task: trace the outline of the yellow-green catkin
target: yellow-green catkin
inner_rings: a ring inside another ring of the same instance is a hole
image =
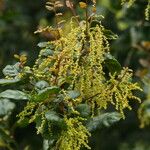
[[[146,20],[149,20],[150,18],[150,0],[148,0],[148,4],[146,9],[145,10],[145,14]]]
[[[140,101],[140,99],[133,95],[133,90],[141,90],[137,83],[133,83],[130,81],[133,74],[131,70],[127,68],[123,68],[121,72],[117,74],[110,74],[109,79],[105,77],[105,74],[103,70],[103,66],[105,59],[106,55],[110,53],[108,40],[104,33],[104,27],[101,25],[97,25],[96,27],[88,29],[87,33],[85,24],[77,27],[71,21],[71,29],[69,34],[61,32],[61,36],[58,40],[49,42],[48,44],[53,45],[53,55],[42,58],[40,54],[36,64],[33,69],[34,76],[39,80],[45,80],[49,82],[50,86],[56,86],[60,87],[64,82],[69,84],[68,90],[74,90],[79,92],[80,96],[72,100],[64,89],[61,90],[61,92],[64,96],[64,101],[70,109],[72,113],[76,116],[78,116],[81,114],[75,109],[77,105],[84,103],[89,104],[92,110],[92,116],[94,116],[95,110],[100,109],[107,109],[108,105],[110,104],[114,105],[116,109],[121,113],[123,118],[125,118],[123,110],[127,108],[130,109],[129,100],[134,99]],[[64,120],[68,129],[63,131],[57,143],[57,149],[62,150],[79,150],[83,147],[90,149],[88,145],[88,138],[90,134],[86,128],[82,123],[84,121],[81,117],[69,118],[65,117]],[[31,117],[30,122],[33,122],[37,116],[41,117],[42,121],[41,125],[38,129],[37,133],[42,133],[45,123],[44,112],[40,114],[35,112]],[[32,114],[34,107],[29,111],[29,115]],[[24,112],[19,116],[24,118]],[[28,107],[24,109],[28,111]],[[43,49],[41,53],[45,50]]]
[[[128,7],[132,6],[133,4],[136,0],[121,0],[121,4],[123,5],[123,4],[127,3]]]
[[[134,99],[139,101],[140,103],[140,99],[138,97],[134,96],[133,91],[136,90],[142,90],[137,83],[134,83],[130,82],[132,76],[132,72],[128,68],[124,68],[118,76],[116,79],[116,75],[110,75],[110,80],[109,80],[101,85],[101,89],[100,91],[96,90],[97,92],[97,94],[93,95],[89,100],[95,101],[98,107],[106,109],[108,104],[110,103],[115,106],[116,110],[117,110],[121,113],[123,118],[125,118],[123,111],[126,108],[131,109],[130,105],[129,104],[129,100]]]
[[[142,90],[137,83],[132,83],[131,80],[133,75],[132,70],[131,70],[127,68],[123,68],[123,69],[116,79],[112,76],[111,77],[110,82],[109,80],[111,87],[111,91],[110,88],[108,93],[111,93],[110,96],[117,110],[122,114],[123,118],[125,118],[123,111],[126,108],[131,109],[131,106],[129,104],[129,100],[133,100],[133,99],[138,101],[141,102],[140,98],[139,98],[135,96],[134,97],[133,91],[138,90],[142,91]],[[113,100],[113,95],[115,96],[115,100]]]
[[[104,33],[105,28],[101,25],[98,25],[92,28],[87,27],[85,22],[84,22],[78,26],[74,25],[73,21],[71,21],[70,27],[70,31],[67,35],[64,31],[60,30],[60,38],[48,42],[47,44],[49,47],[52,46],[52,54],[43,57],[42,54],[46,51],[47,47],[42,49],[36,62],[34,67],[32,68],[33,74],[33,78],[37,81],[44,80],[48,82],[50,86],[56,86],[61,89],[59,94],[63,95],[63,102],[71,111],[71,115],[64,111],[60,116],[61,116],[67,127],[61,131],[60,136],[56,143],[56,150],[79,150],[83,147],[90,149],[88,145],[88,139],[91,135],[83,123],[86,119],[81,118],[79,113],[76,109],[79,104],[87,103],[92,110],[92,116],[100,109],[107,109],[109,104],[115,105],[115,109],[121,113],[123,118],[125,118],[123,110],[127,108],[132,109],[128,101],[134,99],[140,101],[138,97],[134,96],[133,91],[136,90],[142,90],[137,83],[133,83],[130,81],[133,75],[132,71],[127,68],[123,68],[120,73],[109,74],[109,77],[106,77],[103,67],[106,57],[110,52],[109,43],[107,38]],[[29,123],[34,122],[37,118],[41,118],[41,123],[37,130],[38,134],[43,132],[46,124],[48,123],[49,128],[49,132],[51,130],[50,121],[49,124],[45,116],[45,112],[51,108],[46,106],[45,99],[41,102],[36,102],[36,96],[35,97],[34,102],[29,102],[22,112],[19,115],[21,121],[25,119],[26,117],[29,118]],[[68,93],[70,90],[79,92],[79,96],[72,98]],[[49,96],[48,100],[51,100],[51,103],[56,102],[57,94],[54,94]],[[128,2],[128,5],[132,5],[135,0],[122,0],[122,3]],[[65,91],[65,88],[61,88],[64,82],[70,86]],[[92,0],[94,5],[95,8],[96,1]],[[39,92],[35,91],[35,95]]]
[[[75,89],[79,90],[82,96],[86,98],[92,94],[95,94],[93,88],[98,87],[99,84],[102,83],[104,74],[102,70],[102,63],[104,60],[104,55],[108,52],[108,48],[103,46],[107,43],[102,31],[102,27],[97,26],[93,31],[89,32],[89,39],[90,37],[89,43],[86,43],[86,39],[84,31],[85,31],[84,28],[79,27],[75,29],[72,29],[71,33],[68,36],[65,40],[65,45],[64,50],[61,54],[61,56],[64,56],[61,62],[58,79],[62,79],[62,78],[66,79],[69,75],[73,77],[73,78],[71,82],[72,87],[74,84],[75,88]]]
[[[143,102],[140,107],[138,111],[138,117],[140,121],[140,127],[143,128],[146,126],[149,126],[150,124],[150,113],[148,111],[149,106],[150,108],[150,103],[148,99],[147,101]]]
[[[41,113],[39,110],[40,107],[42,107],[43,103],[29,102],[28,102],[26,106],[22,112],[18,115],[19,119],[18,122],[20,123],[21,121],[25,121],[25,120],[29,122],[30,123],[34,122],[37,118],[41,118],[41,124],[38,128],[37,126],[37,134],[42,133],[44,129],[44,126],[46,122],[45,113],[46,110],[43,110]]]
[[[149,74],[145,75],[143,78],[143,82],[144,82],[147,95],[146,97],[147,97],[145,101],[141,104],[138,110],[138,116],[140,123],[140,127],[143,128],[150,125],[150,115],[149,111],[150,105],[150,85]]]
[[[110,80],[106,79],[103,70],[103,63],[107,54],[109,54],[109,44],[107,38],[103,32],[105,28],[101,25],[97,26],[93,28],[88,30],[88,38],[85,32],[86,28],[84,25],[77,27],[73,27],[70,32],[67,36],[62,33],[62,37],[58,40],[51,43],[55,45],[54,55],[49,58],[45,58],[41,65],[35,70],[41,72],[47,68],[48,68],[47,75],[49,73],[48,79],[50,84],[60,86],[64,82],[70,83],[70,89],[74,88],[74,90],[80,91],[80,98],[73,103],[66,96],[65,100],[72,109],[76,113],[73,107],[77,105],[83,101],[89,103],[92,107],[93,113],[96,108],[100,109],[102,108],[106,109],[108,104],[113,104],[118,111],[124,116],[123,110],[126,108],[132,109],[129,105],[129,99],[135,99],[140,100],[131,93],[135,90],[141,90],[138,85],[131,82],[130,81],[133,75],[132,71],[127,68],[125,68],[121,71],[120,75],[110,75]],[[49,68],[46,63],[51,63],[53,60],[54,63]],[[93,104],[96,103],[97,105]]]
[[[57,150],[79,150],[83,147],[86,147],[87,149],[91,149],[90,148],[87,143],[88,143],[88,139],[91,134],[89,132],[86,128],[82,123],[81,121],[84,119],[77,117],[79,118],[65,118],[64,120],[67,126],[67,128],[65,132],[64,130],[61,134],[61,137],[60,138],[57,142],[56,147]]]
[[[21,122],[22,121],[27,117],[34,114],[33,113],[33,112],[35,108],[37,105],[35,102],[28,102],[25,108],[24,109],[18,116],[20,118],[18,122]]]
[[[88,102],[92,104],[91,101],[95,102],[97,103],[97,107],[106,109],[108,104],[112,103],[116,108],[121,113],[124,119],[123,109],[127,108],[131,109],[129,102],[130,99],[135,99],[139,101],[141,100],[132,94],[133,90],[141,90],[138,85],[138,84],[130,82],[132,75],[132,71],[124,67],[117,79],[115,75],[110,75],[110,80],[107,81],[104,75],[102,63],[103,63],[105,54],[109,54],[109,45],[107,39],[103,33],[103,26],[96,26],[89,34],[89,44],[87,49],[83,47],[82,43],[86,43],[85,35],[82,29],[78,28],[72,31],[69,36],[66,40],[67,41],[65,49],[65,59],[63,60],[59,74],[60,78],[62,77],[66,78],[69,72],[73,77],[74,88],[80,92],[83,100]],[[86,51],[85,55],[81,54]],[[77,39],[80,38],[80,41]],[[82,56],[82,59],[79,58]],[[94,102],[92,109],[94,106]],[[115,96],[115,101],[114,99]]]
[[[145,19],[148,20],[150,19],[150,0],[147,0],[148,3],[146,8],[145,11]],[[136,0],[121,0],[121,3],[122,5],[127,4],[128,7],[132,6]]]

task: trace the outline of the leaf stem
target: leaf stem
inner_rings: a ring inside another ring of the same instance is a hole
[[[85,14],[86,12],[86,34],[88,37],[88,1],[86,0],[86,4],[87,6],[85,12],[86,10]]]

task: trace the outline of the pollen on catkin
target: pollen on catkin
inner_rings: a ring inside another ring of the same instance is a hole
[[[86,147],[88,149],[92,149],[88,146],[87,142],[88,144],[88,139],[91,134],[89,132],[86,128],[82,123],[83,119],[79,117],[75,118],[65,118],[64,121],[66,122],[67,128],[65,132],[64,130],[61,134],[61,135],[60,139],[57,141],[56,148],[57,146],[59,150],[79,150],[83,147]]]

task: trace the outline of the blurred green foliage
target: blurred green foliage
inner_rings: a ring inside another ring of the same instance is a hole
[[[29,58],[31,64],[32,62],[35,58],[38,53],[38,50],[36,46],[40,39],[39,36],[34,34],[34,33],[41,24],[47,24],[48,21],[51,21],[51,14],[46,11],[45,6],[45,2],[47,1],[39,0],[35,2],[28,0],[27,1],[23,0],[0,0],[0,44],[1,42],[0,51],[0,68],[1,68],[13,60],[13,55],[17,53],[18,54],[23,52],[27,54]]]

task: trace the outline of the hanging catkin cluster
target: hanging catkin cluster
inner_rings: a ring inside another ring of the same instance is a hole
[[[81,150],[81,149],[83,146],[87,148],[88,149],[89,149],[91,148],[87,145],[89,136],[91,135],[84,125],[83,125],[81,121],[82,121],[82,118],[68,118],[70,119],[65,118],[64,120],[65,120],[67,127],[67,131],[63,131],[61,136],[57,143],[56,149],[61,150]]]
[[[46,4],[47,9],[55,14],[55,27],[47,27],[34,32],[45,35],[49,38],[49,42],[42,42],[38,44],[41,49],[38,57],[33,67],[26,66],[27,59],[26,55],[14,55],[18,62],[13,65],[8,65],[3,69],[4,79],[0,79],[0,85],[20,85],[15,88],[6,90],[0,93],[0,97],[8,102],[8,99],[21,100],[26,101],[24,109],[18,116],[19,117],[18,124],[24,125],[34,123],[37,133],[42,135],[45,150],[80,150],[83,148],[89,149],[88,140],[91,135],[91,132],[103,126],[110,126],[114,123],[125,117],[124,112],[125,109],[132,109],[129,102],[133,100],[140,101],[140,99],[133,94],[135,90],[141,91],[141,89],[137,83],[133,83],[132,80],[133,72],[128,68],[122,68],[118,61],[110,54],[109,40],[116,39],[116,36],[109,30],[105,29],[101,22],[102,16],[96,14],[96,0],[91,0],[92,4],[92,7],[88,7],[88,1],[80,1],[79,4],[80,9],[84,10],[85,21],[78,17],[74,8],[74,3],[70,0],[60,1],[62,0],[49,0]],[[150,117],[147,113],[147,109],[144,107],[150,107],[150,102],[143,104],[139,112],[139,116],[142,122],[141,126],[147,125]],[[59,18],[64,14],[58,12],[65,6],[72,11],[73,17],[66,24],[62,24],[63,21]],[[122,0],[122,4],[126,2],[131,6],[135,0]],[[114,107],[115,112],[107,112],[110,105]],[[149,12],[149,4],[146,10],[146,15],[148,18]],[[10,104],[11,108],[15,107]]]
[[[127,6],[132,6],[133,4],[136,0],[121,0],[122,5],[126,3],[129,5]]]
[[[140,101],[138,97],[134,96],[133,91],[137,90],[141,90],[137,83],[132,83],[131,81],[133,73],[130,69],[124,68],[120,71],[110,72],[104,71],[107,55],[110,55],[108,38],[105,34],[105,29],[99,21],[93,28],[87,20],[82,22],[77,26],[72,20],[70,23],[70,31],[66,34],[65,30],[58,27],[56,28],[48,27],[43,31],[48,30],[51,36],[55,37],[57,33],[57,38],[53,38],[53,40],[41,44],[42,49],[36,62],[32,69],[33,75],[30,79],[32,83],[36,82],[35,87],[31,93],[31,99],[24,111],[19,116],[21,119],[28,118],[30,123],[34,121],[38,124],[37,128],[39,133],[44,134],[45,130],[52,133],[48,136],[55,137],[51,145],[54,149],[65,150],[79,150],[83,147],[90,149],[88,145],[88,138],[90,134],[85,124],[88,119],[90,119],[98,114],[99,110],[103,109],[107,109],[110,104],[114,105],[115,109],[121,114],[122,118],[125,118],[124,113],[125,108],[132,109],[128,102],[133,99]],[[82,114],[79,110],[79,105],[81,108],[86,105],[86,111]],[[83,9],[87,9],[87,4],[82,2],[81,5]],[[58,133],[56,139],[55,130],[58,129],[62,132]],[[47,7],[51,10],[53,3],[47,3],[51,6]],[[96,1],[93,0],[94,6],[95,8]],[[62,6],[60,3],[54,3]],[[129,2],[132,4],[133,0]],[[72,5],[66,4],[70,7]]]
[[[69,89],[79,91],[80,95],[80,101],[81,103],[85,101],[91,104],[94,109],[96,103],[98,108],[107,108],[108,103],[115,105],[116,109],[120,111],[124,117],[123,110],[126,108],[131,108],[128,103],[128,99],[135,99],[139,100],[137,97],[133,96],[132,91],[136,90],[140,90],[139,86],[130,82],[132,75],[132,71],[127,68],[125,68],[121,71],[119,75],[114,74],[109,76],[109,80],[106,79],[105,74],[103,70],[103,64],[105,59],[105,55],[109,54],[109,46],[108,41],[106,37],[103,33],[103,26],[99,26],[90,29],[88,33],[88,37],[86,36],[85,31],[85,26],[81,27],[72,28],[70,33],[65,37],[62,33],[62,38],[59,40],[51,43],[55,47],[53,51],[53,56],[50,56],[43,60],[36,70],[35,72],[35,76],[38,76],[39,72],[41,73],[41,79],[45,78],[51,85],[55,85],[60,86],[64,83],[69,83]],[[46,74],[49,76],[42,76]]]

